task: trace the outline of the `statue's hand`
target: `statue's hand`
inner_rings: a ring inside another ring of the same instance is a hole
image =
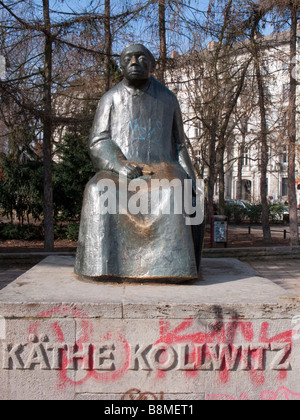
[[[138,166],[128,163],[120,167],[119,171],[118,171],[121,175],[126,177],[130,179],[134,179],[139,177],[142,176],[142,169]]]

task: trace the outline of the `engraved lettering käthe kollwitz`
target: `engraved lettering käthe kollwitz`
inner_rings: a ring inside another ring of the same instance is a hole
[[[130,362],[128,366],[128,371],[195,371],[249,370],[256,371],[270,370],[285,371],[291,369],[291,343],[277,343],[212,344],[182,343],[171,345],[163,343],[155,344],[140,344],[130,345]],[[121,356],[118,351],[118,344],[111,342],[74,344],[68,343],[51,343],[47,340],[35,337],[27,344],[2,342],[2,368],[8,370],[31,370],[36,368],[42,370],[91,370],[109,372],[118,370]],[[266,361],[268,353],[268,364]]]

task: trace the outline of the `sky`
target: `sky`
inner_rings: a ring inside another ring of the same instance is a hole
[[[71,12],[73,8],[75,10],[76,10],[87,7],[91,4],[91,0],[50,0],[50,6],[53,10],[57,10],[58,8],[66,12]],[[209,0],[191,0],[191,5],[196,7],[200,10],[205,11],[207,10],[209,2]],[[123,5],[132,3],[134,2],[123,0],[122,1],[118,1],[119,4],[123,4]],[[100,5],[102,4],[104,9],[104,0],[99,0],[98,3]],[[113,5],[114,1],[111,1],[112,5]],[[93,2],[96,3],[98,2]],[[197,2],[197,6],[196,5]]]
[[[85,8],[90,9],[91,2],[92,3],[100,6],[100,10],[104,11],[104,0],[95,1],[87,0],[50,0],[50,9],[57,11],[62,11],[65,13],[72,13],[73,10],[78,11],[83,11]],[[131,29],[131,33],[134,34],[134,41],[139,42],[143,42],[145,45],[152,46],[157,49],[155,45],[158,40],[158,35],[154,36],[149,30],[150,20],[146,20],[143,22],[135,23]],[[177,28],[173,32],[168,30],[167,37],[167,41],[169,53],[174,49],[179,50],[179,52],[186,52],[190,47],[191,41],[185,36],[185,32],[183,30],[181,38],[176,34]],[[134,0],[111,0],[112,14],[116,14],[125,9],[127,4],[129,6],[137,2]],[[210,0],[191,0],[190,5],[198,10],[206,12]],[[122,38],[119,34],[119,40],[114,43],[115,51],[118,55]],[[129,43],[133,41],[133,34],[131,39],[125,36],[123,44]],[[42,4],[41,0],[35,0],[35,4],[39,6],[40,11],[42,12],[41,5]],[[55,20],[55,12],[51,15]]]
[[[117,34],[113,47],[116,53],[118,54],[121,47],[125,44],[133,42],[141,42],[148,46],[154,47],[154,49],[159,50],[158,42],[157,27],[153,33],[153,26],[150,28],[151,19],[147,19],[138,23],[131,24],[131,29],[128,25],[125,30]],[[193,37],[189,31],[182,30],[180,36],[178,33],[179,31],[177,27],[174,27],[174,31],[170,30],[167,33],[168,54],[174,49],[180,53],[185,53],[193,47]],[[50,0],[50,7],[54,10],[60,10],[66,13],[72,13],[72,10],[79,11],[83,11],[85,8],[90,9],[91,3],[94,5],[98,5],[101,11],[104,11],[104,0]],[[111,0],[112,14],[120,13],[120,11],[126,10],[126,6],[129,6],[135,4],[137,0]],[[210,0],[190,0],[190,5],[199,11],[206,13]],[[264,32],[268,34],[272,32],[271,26],[268,26]],[[203,22],[201,18],[205,15],[195,13],[198,17],[199,21]],[[41,0],[35,0],[35,3],[40,5],[42,4]],[[194,18],[192,9],[189,13],[192,18]],[[53,18],[55,18],[55,14],[53,13]]]

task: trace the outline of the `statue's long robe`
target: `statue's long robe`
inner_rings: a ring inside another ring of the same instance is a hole
[[[184,145],[184,133],[181,112],[177,99],[174,94],[152,77],[148,86],[142,90],[136,90],[129,87],[123,81],[103,96],[99,103],[90,138],[89,147],[91,157],[97,172],[94,178],[87,185],[84,196],[76,261],[75,272],[82,277],[102,278],[161,279],[188,280],[197,277],[197,271],[191,227],[187,225],[184,214],[152,214],[148,215],[136,214],[103,214],[100,209],[103,204],[103,179],[112,180],[116,186],[117,199],[127,185],[127,180],[112,171],[114,162],[118,157],[133,162],[153,173],[143,177],[147,184],[144,192],[147,196],[151,193],[150,184],[152,179],[180,179],[182,182],[189,177],[179,162],[179,154]],[[160,202],[161,208],[166,204]],[[173,189],[170,196],[174,196]]]

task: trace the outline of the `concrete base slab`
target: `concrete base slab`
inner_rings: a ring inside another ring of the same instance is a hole
[[[79,280],[73,273],[74,257],[52,255],[24,274],[0,292],[0,399],[130,399],[300,399],[300,303],[297,297],[259,275],[250,267],[235,259],[204,259],[201,275],[196,283],[183,285],[90,283]]]

